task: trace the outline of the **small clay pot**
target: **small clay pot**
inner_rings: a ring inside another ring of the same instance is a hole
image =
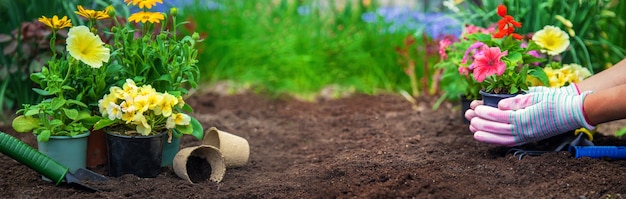
[[[219,149],[215,147],[206,145],[202,145],[198,146],[184,148],[179,151],[174,158],[173,164],[173,168],[177,176],[191,183],[196,183],[208,179],[214,182],[220,182],[224,176],[226,168],[223,157]]]

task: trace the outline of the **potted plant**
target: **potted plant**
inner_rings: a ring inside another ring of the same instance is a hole
[[[558,61],[557,56],[569,47],[569,35],[557,27],[548,25],[534,33],[523,36],[515,32],[515,28],[519,28],[523,25],[516,21],[514,17],[508,15],[505,5],[499,5],[496,13],[501,18],[497,23],[497,29],[489,31],[477,31],[463,36],[454,50],[455,56],[463,55],[460,61],[452,60],[448,62],[458,63],[460,73],[467,76],[471,76],[470,82],[478,85],[480,94],[485,104],[496,107],[500,99],[526,92],[533,81],[542,84],[549,84],[549,80],[543,68],[547,65],[555,65]]]
[[[39,104],[25,104],[22,109],[17,111],[18,116],[13,120],[12,125],[17,132],[31,132],[37,136],[38,146],[40,151],[67,166],[73,171],[85,167],[86,151],[86,137],[91,134],[89,130],[99,117],[92,112],[89,104],[96,99],[99,92],[106,90],[106,82],[102,81],[106,75],[107,67],[102,64],[109,61],[110,53],[109,49],[105,47],[99,36],[93,34],[87,26],[78,26],[72,27],[71,22],[67,17],[60,18],[56,16],[49,18],[44,16],[38,20],[51,28],[52,32],[50,42],[52,57],[40,72],[31,74],[30,78],[41,86],[32,90],[45,97]],[[65,51],[58,51],[56,47],[57,39],[63,29],[71,27],[67,33]]]
[[[127,79],[123,87],[112,86],[109,92],[99,102],[101,113],[104,118],[96,123],[95,130],[104,128],[107,133],[107,141],[109,148],[109,175],[118,176],[125,174],[134,174],[140,177],[155,177],[160,173],[163,146],[168,134],[175,130],[184,134],[192,134],[194,130],[198,130],[199,127],[192,123],[190,116],[182,112],[184,101],[167,92],[163,93],[158,92],[150,85],[137,86],[132,79]]]
[[[151,7],[156,5],[156,1],[149,3],[133,1],[124,1],[129,5],[137,6],[141,11],[132,14],[127,18],[128,23],[120,23],[113,8],[108,9],[108,13],[115,23],[110,32],[112,56],[109,67],[116,69],[120,78],[114,87],[99,102],[99,108],[102,118],[93,129],[104,129],[107,133],[107,140],[111,140],[113,135],[123,135],[137,138],[156,135],[165,132],[165,149],[159,165],[171,167],[174,156],[179,149],[179,138],[187,133],[201,140],[204,132],[201,123],[183,112],[193,112],[191,107],[184,103],[184,97],[188,95],[190,89],[196,88],[199,77],[196,43],[201,41],[197,33],[183,36],[178,35],[177,26],[183,25],[176,20],[178,12],[176,8],[171,9],[169,15],[164,13],[150,11]],[[149,103],[151,108],[136,110],[130,107],[141,106],[137,103]],[[120,110],[121,116],[108,111],[123,106],[128,106]],[[108,143],[110,155],[119,148]],[[171,126],[170,120],[182,120],[187,121]],[[149,102],[141,101],[148,96],[154,96]],[[110,157],[109,166],[115,166],[114,160]],[[139,176],[155,177],[151,174],[139,174]],[[141,91],[141,93],[127,93],[131,91]]]

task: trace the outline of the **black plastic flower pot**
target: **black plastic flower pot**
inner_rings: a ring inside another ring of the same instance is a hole
[[[488,106],[495,107],[497,108],[498,106],[499,101],[503,99],[513,97],[517,95],[515,94],[500,94],[488,93],[481,90],[479,93],[481,94],[483,100],[483,104]]]
[[[127,174],[132,174],[144,178],[152,178],[156,177],[160,174],[163,149],[167,137],[165,132],[160,134],[149,136],[127,136],[115,134],[107,132],[107,139],[108,155],[109,159],[108,164],[108,172],[109,176],[118,177]]]

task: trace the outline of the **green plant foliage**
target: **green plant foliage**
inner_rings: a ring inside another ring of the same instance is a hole
[[[375,93],[378,89],[393,90],[410,88],[409,79],[403,72],[398,62],[399,58],[394,49],[401,44],[406,34],[402,33],[391,34],[382,32],[383,24],[368,24],[361,19],[362,13],[377,9],[374,5],[353,4],[349,3],[344,6],[316,7],[315,5],[286,0],[275,3],[268,3],[264,1],[215,1],[219,6],[210,11],[196,7],[188,7],[184,9],[186,14],[191,17],[197,32],[203,32],[207,34],[199,55],[201,74],[206,74],[201,78],[210,81],[230,80],[245,85],[250,85],[257,91],[275,95],[293,93],[304,96],[317,92],[328,85],[336,85],[365,93]],[[418,63],[422,63],[421,58],[416,58]]]
[[[616,14],[626,9],[622,2],[611,0],[589,0],[585,1],[573,0],[558,0],[538,1],[512,0],[496,1],[481,0],[477,1],[466,1],[458,6],[462,8],[459,17],[467,24],[473,24],[488,28],[492,21],[497,21],[498,16],[494,12],[497,6],[501,3],[507,6],[509,14],[516,17],[523,25],[518,31],[521,34],[533,33],[543,28],[546,24],[555,25],[570,33],[571,47],[564,53],[562,58],[564,63],[577,63],[587,68],[593,73],[599,72],[623,59],[626,52],[622,33],[626,27],[624,16]],[[571,23],[571,27],[567,26]]]

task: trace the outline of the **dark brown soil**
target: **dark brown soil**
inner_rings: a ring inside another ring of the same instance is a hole
[[[567,152],[555,152],[537,156],[527,156],[520,160],[507,152],[507,148],[480,143],[474,140],[466,125],[461,121],[458,106],[445,105],[437,111],[430,110],[430,100],[425,100],[420,111],[414,111],[406,100],[398,95],[380,95],[374,96],[358,95],[336,100],[325,100],[315,103],[304,102],[287,98],[275,100],[252,94],[225,96],[207,93],[194,96],[187,101],[196,110],[195,115],[206,128],[213,127],[244,137],[249,141],[251,152],[248,164],[240,168],[228,169],[221,184],[206,180],[192,184],[177,177],[171,169],[165,169],[157,178],[141,178],[131,175],[125,175],[97,185],[101,192],[92,193],[63,184],[58,186],[42,180],[39,174],[4,155],[0,155],[0,192],[3,198],[260,198],[607,198],[620,198],[626,191],[626,160],[575,158]],[[626,141],[610,136],[599,135],[594,142],[598,145],[626,145]],[[6,125],[2,130],[17,137],[32,146],[36,146],[34,137],[29,134],[16,134]],[[196,146],[201,142],[187,135],[181,142],[182,147]],[[98,168],[94,171],[105,174],[106,168]]]

